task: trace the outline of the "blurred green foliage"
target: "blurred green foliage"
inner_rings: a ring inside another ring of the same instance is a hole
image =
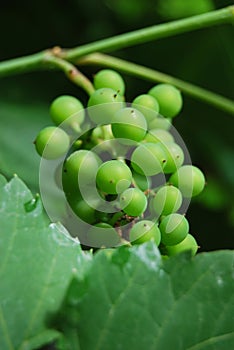
[[[0,60],[29,54],[53,46],[71,47],[102,38],[178,18],[204,12],[208,10],[231,5],[234,1],[190,0],[120,0],[91,0],[87,2],[76,0],[56,0],[35,2],[8,0],[0,4],[0,29],[1,33]],[[191,204],[188,214],[191,225],[191,231],[199,241],[202,250],[209,250],[225,248],[233,248],[234,227],[233,212],[234,180],[234,143],[233,139],[234,117],[185,96],[183,112],[175,121],[175,125],[188,147],[194,164],[200,167],[207,175],[208,185],[211,178],[211,187],[200,199]],[[64,93],[76,95],[86,104],[87,98],[83,92],[71,83],[59,72],[36,72],[21,76],[8,77],[0,80],[0,171],[9,178],[15,172],[28,184],[33,191],[38,191],[38,176],[39,158],[34,151],[33,141],[37,133],[43,126],[51,124],[48,111],[49,103],[57,96]],[[223,25],[153,42],[114,53],[118,56],[173,75],[224,95],[233,99],[234,83],[234,47],[233,43],[234,29],[232,25]],[[127,101],[131,101],[137,94],[147,92],[152,84],[135,78],[124,76],[127,84]],[[82,70],[91,78],[98,68],[86,68]]]
[[[192,0],[188,1],[184,0],[159,0],[158,3],[158,10],[159,14],[167,19],[177,19],[190,16],[199,14],[211,11],[215,9],[214,5],[212,0]]]

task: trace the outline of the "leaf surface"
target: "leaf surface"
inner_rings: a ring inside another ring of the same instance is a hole
[[[234,255],[232,251],[221,251],[198,254],[195,258],[191,258],[188,253],[163,261],[154,243],[150,243],[129,249],[123,247],[110,254],[104,251],[97,254],[84,282],[73,283],[68,293],[65,306],[67,322],[71,321],[70,315],[74,315],[74,308],[76,308],[79,315],[73,324],[79,335],[81,350],[123,350],[132,349],[163,350],[167,349],[184,350],[202,350],[229,349],[234,348],[234,295],[233,262]],[[81,289],[85,289],[83,296],[78,296]]]
[[[88,256],[83,253],[77,240],[71,238],[62,226],[58,224],[48,224],[43,213],[40,199],[34,200],[31,193],[18,177],[13,178],[9,183],[5,183],[4,178],[0,176],[0,298],[0,350],[15,349],[25,350],[35,349],[44,344],[50,342],[59,336],[59,332],[50,328],[49,324],[51,316],[59,308],[67,288],[73,276],[82,274],[82,268]]]

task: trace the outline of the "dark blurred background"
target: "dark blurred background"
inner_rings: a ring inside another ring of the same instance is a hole
[[[67,48],[147,26],[193,15],[230,5],[234,1],[215,0],[90,0],[86,2],[77,0],[55,0],[35,2],[8,0],[1,0],[0,5],[0,30],[1,34],[0,51],[0,60],[26,55],[57,45]],[[202,251],[234,248],[234,117],[219,110],[184,95],[184,109],[174,124],[186,143],[194,164],[200,167],[205,172],[208,184],[203,194],[193,201],[187,215],[191,225],[191,232],[198,240]],[[0,172],[10,178],[15,172],[24,180],[34,193],[38,191],[38,172],[40,159],[35,152],[32,142],[40,129],[50,123],[48,108],[52,100],[60,94],[72,94],[78,96],[85,104],[88,98],[83,92],[67,80],[61,72],[38,72],[0,79]],[[160,40],[113,53],[117,56],[161,71],[196,84],[234,99],[234,27],[230,25],[219,26]],[[127,86],[126,100],[130,101],[139,94],[147,91],[153,84],[124,75]],[[91,78],[98,68],[90,67],[82,70]]]

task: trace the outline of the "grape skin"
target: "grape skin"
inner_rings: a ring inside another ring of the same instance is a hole
[[[61,124],[65,121],[67,121],[67,125],[69,125],[74,129],[80,130],[80,126],[84,120],[85,114],[84,107],[83,105],[78,99],[73,96],[67,95],[63,95],[58,97],[52,102],[52,103],[50,107],[50,113],[52,120],[56,125],[60,125]]]
[[[131,216],[139,216],[146,210],[147,204],[147,199],[144,193],[140,190],[136,188],[129,188],[122,193],[120,197],[120,208],[127,214]]]
[[[125,84],[123,79],[121,75],[117,72],[113,70],[107,69],[102,69],[104,70],[100,70],[97,74],[95,74],[93,83],[96,90],[102,88],[110,88],[116,91],[121,95],[124,95],[125,91]]]
[[[148,176],[152,176],[163,172],[163,169],[165,165],[167,160],[165,152],[160,143],[141,143],[133,152],[131,158],[131,164],[134,170],[138,173],[142,175]]]
[[[116,91],[110,88],[102,88],[95,91],[90,97],[88,101],[88,108],[89,106],[88,113],[90,118],[94,123],[99,124],[107,124],[111,123],[112,118],[117,111],[125,106],[123,101],[123,97]]]
[[[152,96],[158,101],[159,105],[159,111],[164,117],[171,118],[175,117],[180,111],[182,109],[182,105],[183,103],[181,94],[179,90],[175,87],[169,84],[158,84],[149,90],[148,94]]]
[[[168,255],[171,256],[178,254],[185,251],[190,251],[192,256],[194,256],[197,252],[198,248],[199,248],[197,243],[195,239],[192,235],[188,233],[184,240],[179,243],[175,245],[170,246],[166,246],[166,250]]]
[[[127,107],[127,108],[122,109],[117,112],[112,119],[112,132],[115,138],[126,139],[124,143],[128,143],[128,140],[141,141],[145,136],[147,128],[147,124],[145,119],[142,113],[135,109]]]
[[[161,144],[166,154],[167,160],[167,162],[164,167],[164,173],[168,174],[173,173],[179,168],[180,168],[184,161],[184,153],[182,149],[179,145],[174,142],[161,142]]]
[[[65,192],[67,196],[77,198],[80,194],[80,187],[84,187],[89,184],[95,184],[95,178],[99,165],[103,163],[100,158],[93,152],[88,150],[79,150],[72,153],[66,160],[63,167],[63,185]]]
[[[136,108],[138,110],[144,115],[148,125],[152,121],[156,118],[157,118],[159,110],[159,105],[157,101],[154,97],[147,94],[143,94],[138,96],[133,100],[132,105],[132,107]]]
[[[68,150],[70,145],[70,141],[69,137],[64,130],[60,129],[61,128],[50,126],[52,127],[47,127],[41,130],[37,136],[35,142],[35,146],[37,151],[40,156],[46,159],[50,160],[59,158],[67,153]]]
[[[161,234],[159,229],[157,223],[154,222],[149,220],[143,220],[138,222],[131,228],[131,229],[129,233],[129,237],[131,244],[141,244],[150,240],[153,239],[156,245],[159,246],[161,239]]]
[[[175,213],[167,215],[163,218],[159,226],[160,232],[161,230],[162,239],[162,243],[169,246],[174,245],[179,243],[187,236],[189,229],[189,225],[187,220],[183,215]]]
[[[166,186],[161,187],[156,194],[152,201],[152,205],[151,207],[156,214],[161,215],[168,215],[177,211],[180,207],[182,203],[182,195],[178,188],[171,186],[166,185]]]
[[[185,165],[181,167],[169,178],[169,182],[173,185],[179,188],[185,198],[190,198],[198,195],[203,191],[205,184],[205,179],[204,175],[200,169],[195,166],[189,165]]]
[[[116,194],[122,192],[129,187],[132,181],[132,175],[131,171],[127,165],[121,161],[117,160],[112,160],[104,163],[99,167],[96,178],[96,182],[99,189],[104,192],[110,194]]]

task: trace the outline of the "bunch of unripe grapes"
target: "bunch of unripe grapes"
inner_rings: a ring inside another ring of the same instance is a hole
[[[185,154],[172,132],[172,119],[179,114],[182,107],[182,96],[177,88],[168,84],[159,84],[151,88],[148,93],[137,96],[130,104],[125,102],[125,84],[122,77],[116,71],[104,69],[95,74],[93,83],[95,90],[89,98],[86,110],[76,97],[66,95],[57,97],[51,104],[50,114],[55,126],[50,126],[42,130],[36,138],[35,145],[40,156],[49,160],[62,158],[62,185],[70,208],[81,221],[88,224],[84,232],[79,233],[79,226],[76,233],[85,247],[103,247],[118,246],[122,244],[140,244],[152,239],[163,254],[169,256],[189,249],[194,256],[199,246],[194,237],[190,234],[189,224],[184,214],[184,203],[201,192],[205,184],[205,177],[199,168],[185,162]]]

